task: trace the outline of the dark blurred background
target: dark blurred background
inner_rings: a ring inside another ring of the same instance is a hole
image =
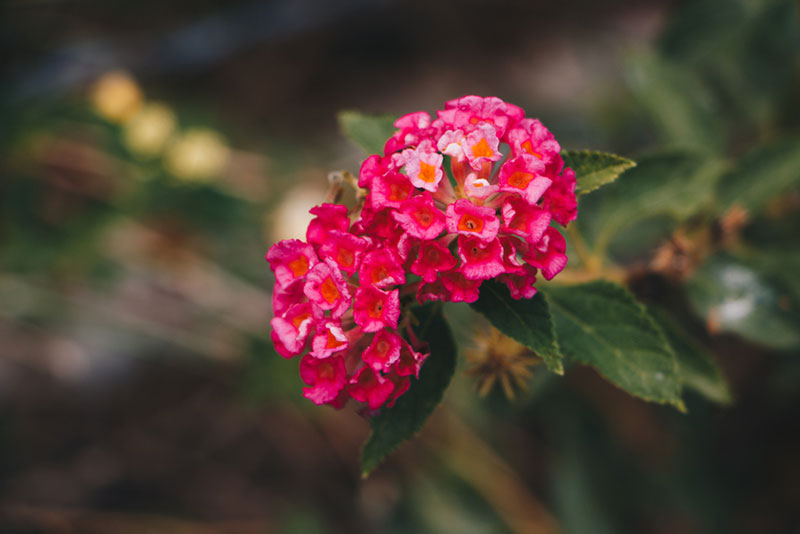
[[[433,421],[366,481],[359,478],[358,452],[369,426],[355,411],[319,408],[302,398],[296,363],[276,356],[269,341],[271,275],[263,258],[271,242],[304,234],[308,208],[324,200],[328,171],[357,168],[364,155],[338,132],[335,115],[342,109],[394,114],[434,109],[463,94],[496,95],[542,119],[565,147],[603,149],[630,156],[661,147],[678,147],[736,157],[757,140],[781,133],[800,133],[800,79],[797,8],[792,1],[758,0],[522,2],[348,0],[144,2],[9,0],[0,5],[0,526],[0,532],[500,533],[505,532],[636,533],[800,533],[800,366],[797,351],[770,351],[729,334],[709,335],[700,316],[694,322],[730,380],[734,404],[721,407],[687,393],[687,415],[631,398],[586,369],[572,369],[564,380],[537,369],[529,388],[510,401],[498,390],[481,400],[464,362]],[[456,306],[458,344],[474,347],[473,331],[486,328],[468,310]],[[632,285],[641,296],[657,300],[670,291],[663,281],[644,277]]]

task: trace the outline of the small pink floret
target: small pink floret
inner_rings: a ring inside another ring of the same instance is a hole
[[[448,272],[441,275],[441,281],[450,293],[448,301],[455,302],[462,302],[471,303],[476,301],[479,297],[479,290],[482,280],[474,280],[468,279],[462,274],[458,272]]]
[[[322,404],[333,403],[347,383],[347,374],[343,359],[339,355],[324,359],[318,359],[308,355],[300,361],[299,368],[301,379],[311,387],[304,388],[303,396],[318,405]]]
[[[542,207],[552,213],[553,219],[563,226],[565,226],[577,217],[577,200],[575,194],[576,180],[574,171],[570,168],[566,168],[560,176],[555,177],[555,182],[546,192],[543,199]],[[557,156],[559,161],[561,160],[560,156]]]
[[[420,285],[417,291],[416,296],[417,301],[421,304],[433,301],[451,301],[451,294],[440,278],[431,283],[424,283]]]
[[[543,175],[546,166],[537,158],[528,154],[522,154],[503,164],[499,172],[498,184],[501,191],[520,194],[530,205],[535,205],[548,188],[553,183],[551,179]]]
[[[266,255],[266,259],[275,274],[276,280],[281,287],[287,287],[293,282],[304,278],[308,272],[318,261],[317,256],[312,246],[297,239],[279,241],[271,247]]]
[[[484,162],[494,162],[500,160],[502,155],[499,149],[499,140],[497,136],[495,128],[489,124],[481,123],[478,127],[467,135],[464,145],[464,152],[468,161],[473,169],[478,170],[482,168]]]
[[[382,248],[371,251],[365,256],[359,272],[359,281],[361,285],[371,285],[382,288],[391,285],[397,285],[405,283],[405,272],[396,253],[389,248]]]
[[[410,267],[411,272],[423,278],[426,283],[432,283],[436,280],[439,272],[446,271],[451,269],[456,266],[457,262],[447,247],[436,241],[424,241],[420,246],[419,252],[416,258]]]
[[[360,402],[366,402],[370,410],[375,410],[381,407],[388,399],[395,387],[393,383],[378,373],[368,366],[364,366],[359,370],[357,374],[350,379],[350,395],[356,400]]]
[[[308,242],[316,245],[320,245],[326,240],[328,232],[332,230],[347,232],[350,224],[350,220],[347,216],[347,208],[343,205],[326,203],[310,209],[310,213],[317,216],[309,224],[306,235]]]
[[[540,242],[534,246],[530,248],[529,254],[525,258],[532,266],[539,268],[546,279],[550,280],[562,270],[566,266],[567,260],[565,239],[555,228],[549,227]]]
[[[361,286],[356,292],[353,308],[355,322],[367,333],[376,332],[385,327],[396,329],[400,313],[399,306],[399,293],[397,289],[387,292],[372,286]]]
[[[496,237],[500,224],[493,208],[477,206],[467,199],[460,199],[448,206],[446,212],[448,232],[477,237],[483,241],[490,241]]]
[[[504,223],[502,228],[506,232],[520,236],[530,243],[535,244],[541,239],[550,224],[551,218],[551,213],[537,206],[532,206],[522,199],[518,197],[510,197],[503,206],[502,211]]]
[[[536,157],[546,163],[554,159],[560,152],[561,148],[551,132],[537,119],[523,119],[513,128],[508,131],[507,138],[507,142],[512,147],[512,152],[515,156],[521,154],[529,154]]]
[[[370,245],[367,240],[348,233],[333,230],[328,233],[327,239],[320,246],[319,251],[320,257],[333,260],[340,269],[351,275],[358,269],[361,264],[361,258]]]
[[[399,376],[408,376],[412,375],[416,378],[419,378],[419,374],[422,364],[429,354],[414,351],[407,341],[401,339],[401,345],[399,358],[395,365],[395,370]]]
[[[277,283],[274,286],[272,299],[273,307],[273,315],[280,316],[284,314],[292,305],[307,301],[303,290],[305,282],[304,279],[298,279],[297,281],[285,287]]]
[[[437,152],[430,140],[425,140],[413,149],[408,149],[403,152],[405,163],[405,171],[413,185],[431,192],[436,192],[439,184],[443,176],[443,170],[442,168],[443,156]]]
[[[347,285],[336,263],[327,258],[324,263],[318,263],[308,274],[304,288],[304,292],[308,299],[322,310],[331,311],[331,317],[338,318],[350,307],[351,297]]]
[[[373,186],[375,179],[383,175],[393,168],[391,158],[378,155],[370,155],[362,164],[359,173],[358,183],[359,187],[369,189]]]
[[[440,137],[437,143],[437,148],[442,154],[447,155],[458,160],[466,160],[465,146],[466,142],[466,137],[463,131],[459,129],[457,130],[448,130]]]
[[[399,211],[393,212],[393,217],[402,228],[411,236],[422,239],[434,239],[440,235],[445,228],[445,214],[435,207],[432,199],[429,195],[429,193],[423,192],[423,194],[413,197],[404,202]]]
[[[385,329],[381,329],[375,335],[372,341],[362,354],[362,360],[376,371],[388,371],[391,366],[400,358],[401,350],[401,338]]]
[[[319,322],[316,328],[316,334],[312,340],[312,349],[310,354],[317,358],[328,358],[333,354],[347,349],[349,345],[347,336],[339,322],[329,321]]]
[[[498,276],[498,280],[506,284],[509,289],[511,297],[517,300],[522,299],[527,299],[531,298],[536,294],[537,290],[534,286],[536,278],[537,269],[529,264],[524,264],[524,269],[522,273],[505,274]]]
[[[282,347],[285,351],[284,356],[289,357],[296,355],[303,351],[306,341],[311,330],[318,319],[321,318],[321,313],[309,303],[305,302],[296,304],[292,306],[281,316],[277,316],[272,319],[271,324],[275,335],[280,340]]]
[[[397,208],[415,192],[414,186],[408,176],[399,172],[391,171],[382,176],[377,177],[373,182],[369,195],[370,203],[373,209],[379,209],[388,207]]]
[[[503,249],[498,239],[494,239],[488,242],[484,242],[475,237],[465,236],[460,236],[458,240],[458,252],[462,262],[460,271],[468,280],[484,280],[492,278],[506,271],[502,258]]]

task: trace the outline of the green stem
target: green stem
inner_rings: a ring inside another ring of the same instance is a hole
[[[581,263],[588,273],[597,273],[600,269],[602,263],[599,258],[592,254],[591,253],[585,243],[576,225],[573,224],[568,227],[567,231]]]

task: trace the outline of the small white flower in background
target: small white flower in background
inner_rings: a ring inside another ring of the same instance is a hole
[[[143,101],[142,92],[135,80],[127,73],[123,71],[111,71],[101,76],[92,87],[90,96],[92,104],[96,111],[107,120],[120,123],[125,123],[138,113]]]
[[[220,174],[228,162],[230,155],[230,150],[224,138],[218,133],[209,129],[201,128],[189,130],[182,134],[171,143],[166,154],[166,165],[168,170],[177,177],[189,181],[203,181],[208,180]]]
[[[324,202],[326,193],[324,189],[304,183],[288,191],[283,200],[272,215],[267,217],[265,221],[265,233],[268,242],[276,242],[286,239],[305,239],[307,227],[314,215],[308,213],[310,209]]]
[[[174,112],[166,105],[159,103],[146,103],[134,117],[125,124],[124,131],[124,142],[131,151],[143,156],[154,156],[162,152],[176,128],[176,118]]]

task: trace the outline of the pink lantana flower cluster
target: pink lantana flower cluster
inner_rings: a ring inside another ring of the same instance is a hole
[[[494,97],[467,96],[448,102],[434,120],[426,111],[408,114],[395,121],[396,132],[385,144],[384,154],[367,157],[359,171],[358,186],[363,189],[363,202],[349,213],[345,206],[327,203],[313,209],[305,241],[289,240],[276,243],[266,255],[277,280],[273,295],[273,340],[279,353],[287,357],[303,354],[299,374],[307,385],[303,395],[318,404],[345,405],[350,398],[367,404],[371,411],[392,403],[409,388],[411,375],[417,377],[427,354],[413,335],[406,305],[430,301],[475,302],[483,280],[494,279],[508,286],[512,299],[530,298],[537,292],[534,284],[539,271],[548,281],[563,269],[567,262],[565,240],[551,222],[565,226],[577,216],[575,172],[564,166],[557,140],[537,119],[524,118],[524,110]],[[398,332],[398,324],[407,334],[408,341]]]

